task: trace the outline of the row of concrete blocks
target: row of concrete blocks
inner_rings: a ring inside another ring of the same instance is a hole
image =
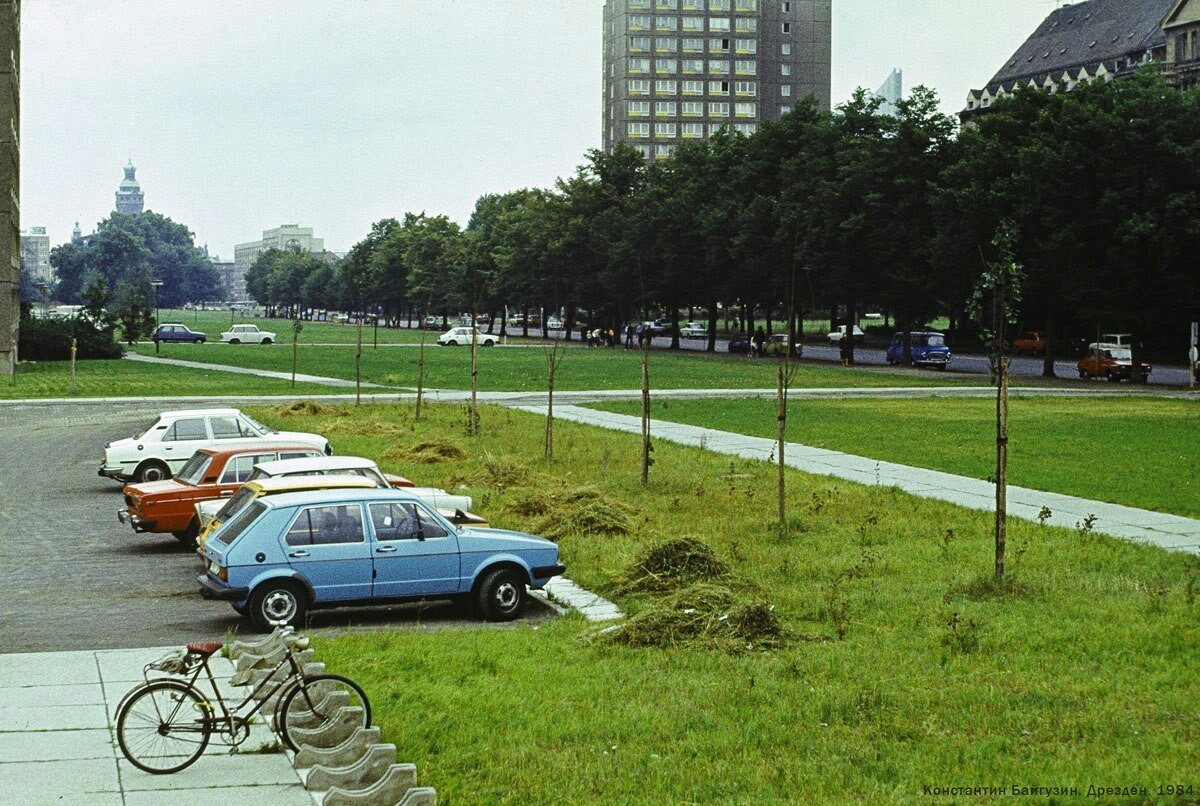
[[[290,733],[301,749],[292,760],[310,793],[324,792],[322,806],[347,806],[367,804],[383,806],[436,806],[436,789],[417,786],[415,765],[397,763],[397,748],[392,744],[381,744],[379,727],[362,728],[362,708],[349,706],[348,695],[332,690],[321,703],[322,710],[336,708],[334,719],[322,720],[312,717],[313,728],[304,728],[305,714],[292,714],[298,725]],[[285,634],[278,631],[258,642],[235,642],[229,650],[240,676],[254,686],[282,659],[286,649]],[[313,662],[313,650],[306,649],[296,654],[307,676],[324,673],[324,664]],[[279,705],[277,694],[265,700],[264,715],[272,715]]]

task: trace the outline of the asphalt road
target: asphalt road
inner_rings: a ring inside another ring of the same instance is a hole
[[[249,634],[254,629],[225,603],[201,599],[195,579],[200,570],[199,558],[169,535],[137,535],[117,521],[116,510],[123,504],[120,484],[97,475],[104,442],[129,435],[151,422],[164,405],[152,402],[135,404],[4,405],[0,419],[0,636],[0,653],[169,646],[193,640],[223,640],[232,631]],[[309,632],[349,628],[493,628],[445,602],[417,605],[313,612]],[[532,601],[526,622],[548,618],[548,612]]]

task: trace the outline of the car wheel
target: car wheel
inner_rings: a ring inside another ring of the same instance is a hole
[[[135,477],[137,481],[142,483],[169,479],[171,475],[169,468],[163,463],[157,460],[148,460],[140,465],[135,472]]]
[[[453,340],[450,340],[445,343],[446,346],[457,346],[457,342]]]
[[[228,341],[232,345],[236,345],[240,344],[240,340],[236,338],[233,338]]]
[[[249,601],[249,615],[253,623],[261,630],[268,631],[273,630],[273,622],[284,622],[288,625],[295,627],[301,626],[306,608],[306,601],[295,584],[285,581],[269,581],[256,588]]]
[[[199,523],[194,517],[189,523],[185,530],[172,533],[174,537],[182,543],[190,548],[196,548],[199,534]]]
[[[495,342],[492,340],[488,339],[483,341],[482,346],[486,347],[490,347],[494,346]]]
[[[194,345],[195,344],[200,344],[204,342],[204,340],[198,338],[193,340]]]
[[[479,610],[487,621],[509,621],[517,618],[523,612],[526,602],[526,588],[524,580],[518,572],[510,568],[499,568],[488,572],[477,589],[476,602]]]
[[[1105,375],[1105,379],[1109,382],[1115,382],[1116,379],[1111,371],[1106,371]]]
[[[269,345],[272,344],[272,339],[268,338],[263,338],[261,342],[261,344],[265,345]]]
[[[1081,379],[1087,379],[1088,377],[1088,373],[1084,370],[1079,370],[1078,372],[1080,380]]]

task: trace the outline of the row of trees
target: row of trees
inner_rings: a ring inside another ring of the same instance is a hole
[[[565,311],[569,334],[576,318],[613,326],[662,310],[672,317],[692,306],[707,311],[712,350],[720,310],[791,312],[790,328],[805,309],[844,310],[851,321],[867,306],[887,312],[901,330],[919,326],[941,314],[959,328],[976,280],[993,256],[991,242],[1001,220],[1011,220],[1013,253],[1028,273],[1021,314],[1025,326],[1048,332],[1050,343],[1117,329],[1131,329],[1147,340],[1183,345],[1185,327],[1200,307],[1194,258],[1200,243],[1200,95],[1168,87],[1153,70],[1117,82],[1083,85],[1070,92],[1021,91],[994,106],[964,130],[938,111],[936,95],[920,87],[899,104],[896,117],[880,114],[878,101],[860,92],[830,115],[804,105],[749,138],[728,131],[678,149],[671,158],[649,165],[631,148],[589,153],[582,168],[550,189],[527,189],[480,198],[465,230],[443,216],[413,215],[379,221],[336,269],[306,256],[264,254],[247,286],[263,304],[386,310],[390,317],[466,311],[502,316],[505,309]]]

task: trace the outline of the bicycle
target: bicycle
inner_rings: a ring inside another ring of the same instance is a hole
[[[287,747],[296,752],[299,748],[292,734],[298,728],[310,729],[319,728],[347,707],[361,708],[361,727],[370,727],[371,710],[368,698],[358,684],[342,675],[322,674],[306,676],[294,653],[308,647],[308,639],[293,635],[292,628],[276,624],[276,635],[283,640],[285,655],[236,706],[228,707],[207,660],[224,646],[218,642],[194,642],[186,645],[184,655],[173,655],[146,665],[144,672],[145,680],[126,693],[117,708],[116,729],[119,747],[126,758],[139,769],[156,775],[178,772],[193,764],[208,746],[215,732],[232,753],[249,737],[252,718],[274,698],[280,703],[271,719],[271,727]],[[213,696],[207,696],[198,686],[201,674],[206,674]],[[150,679],[151,670],[182,676]]]

